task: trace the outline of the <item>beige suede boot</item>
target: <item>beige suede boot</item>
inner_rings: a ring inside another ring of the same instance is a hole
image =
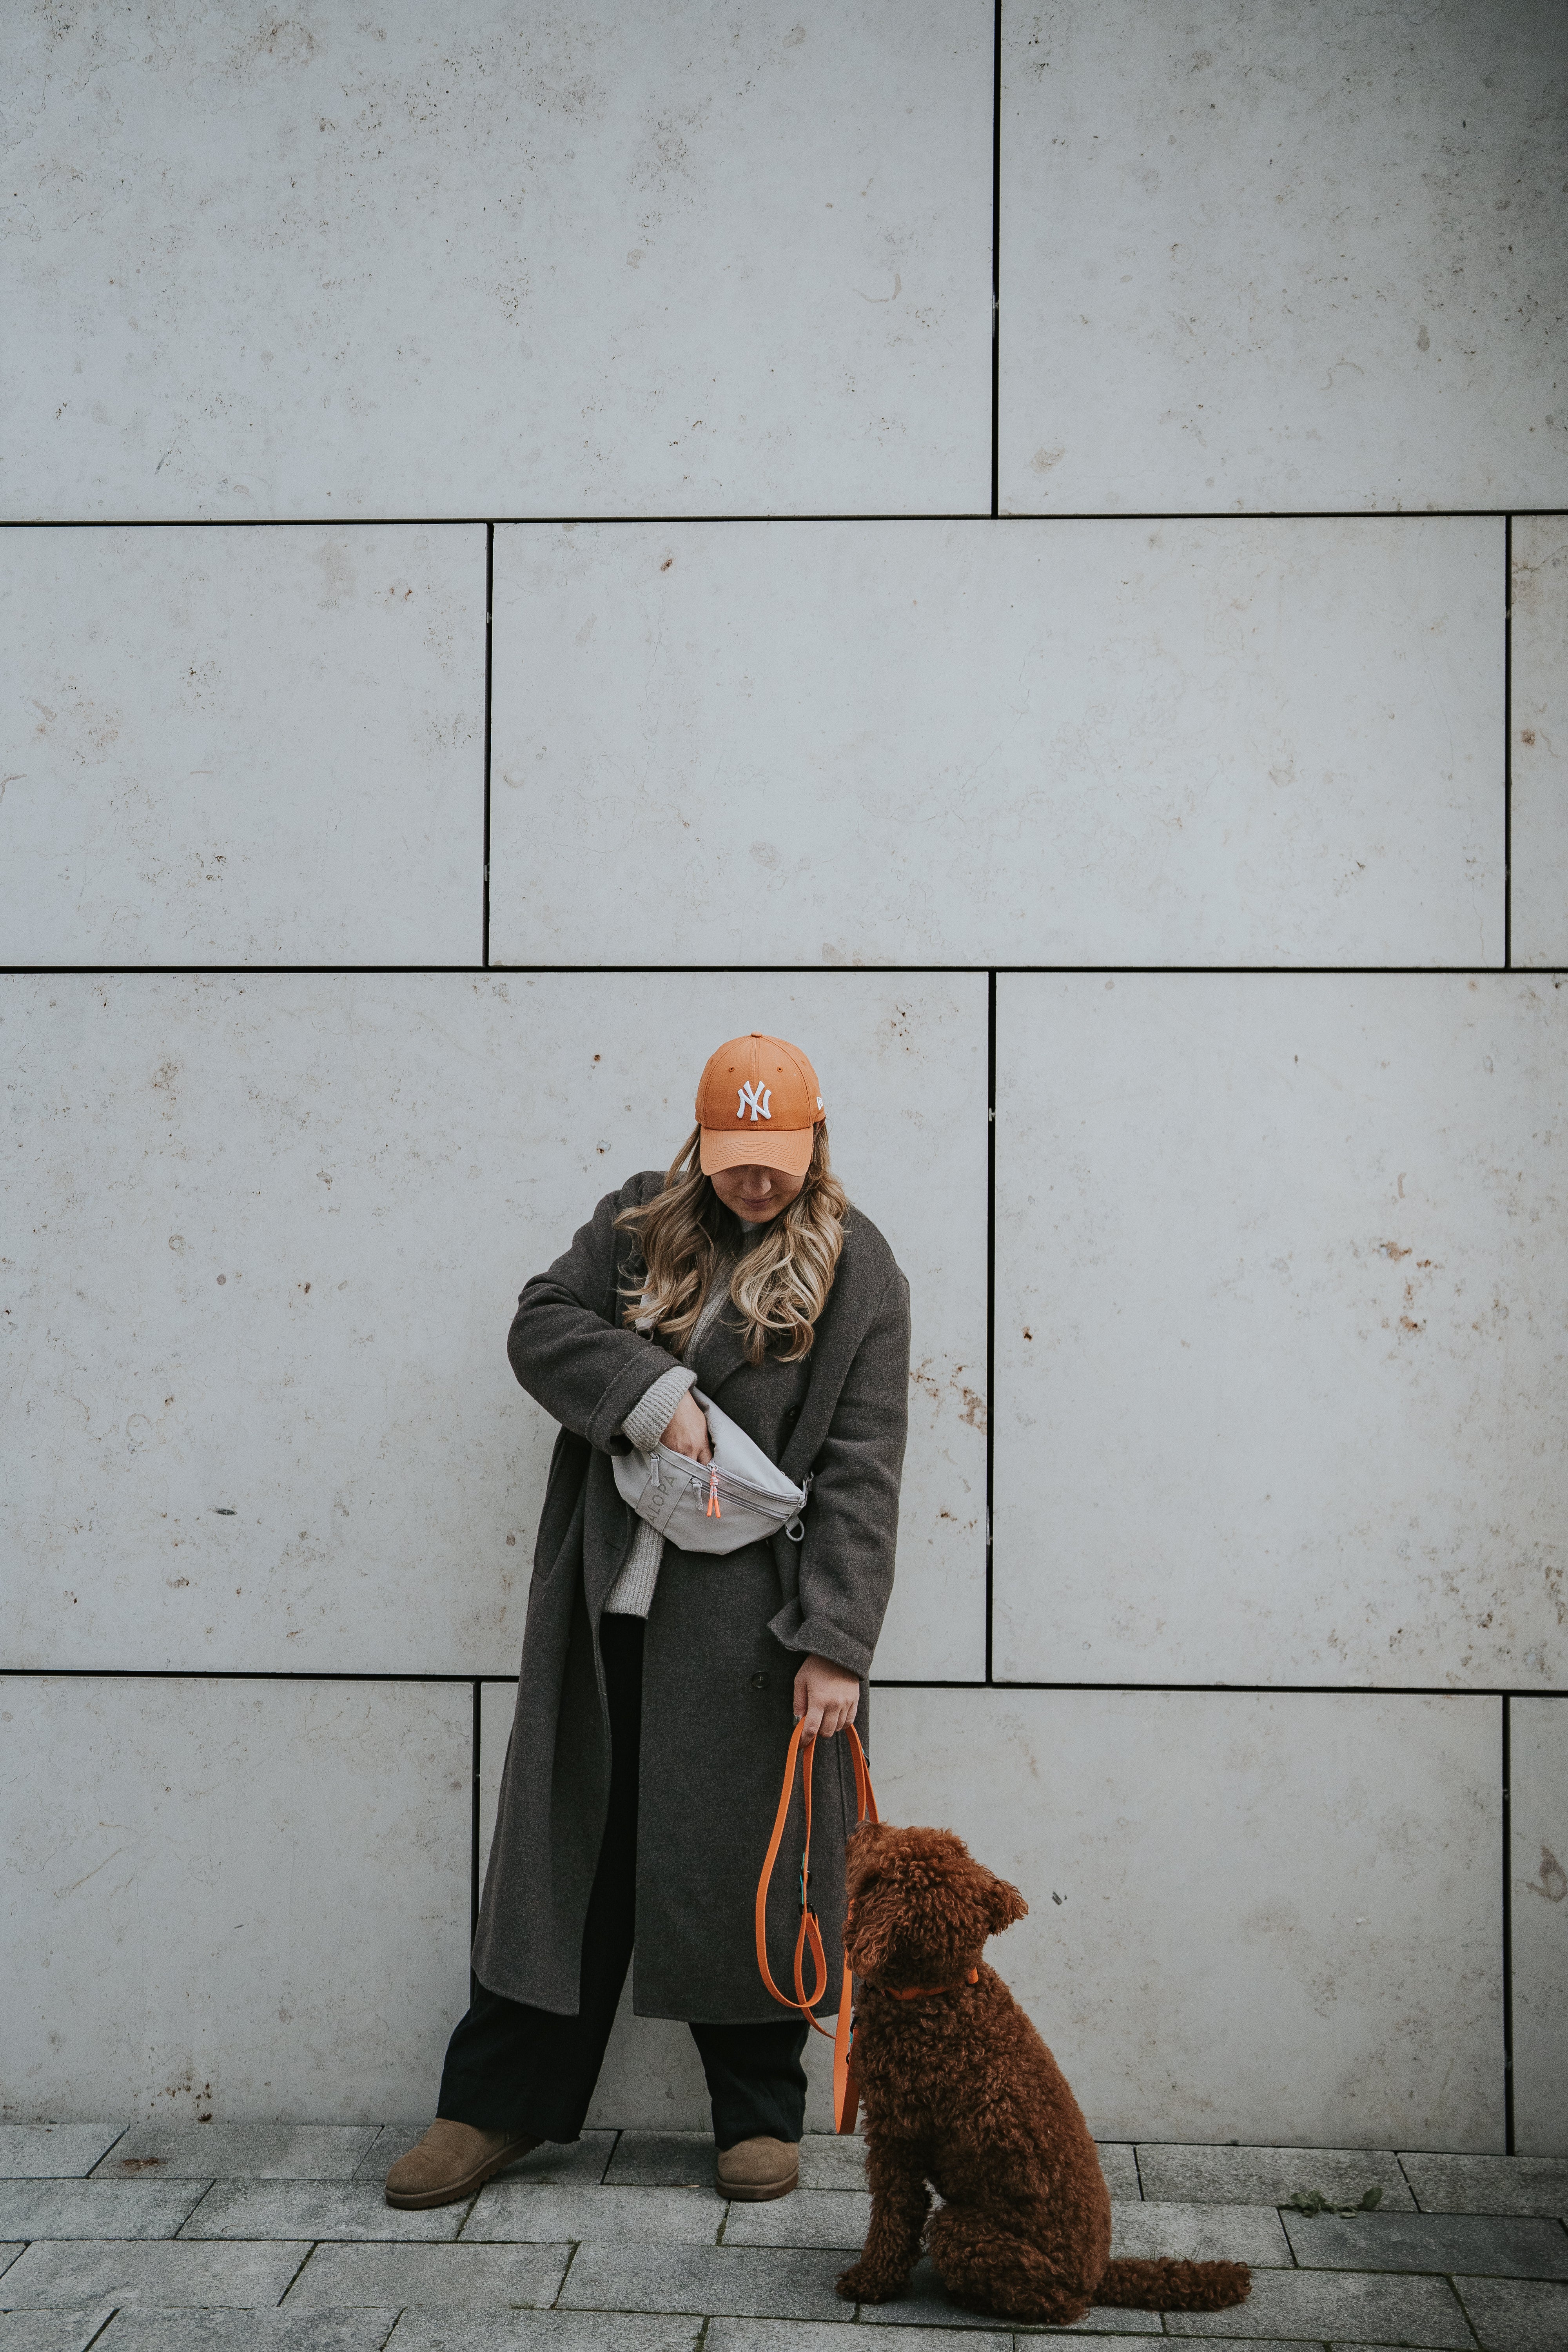
[[[717,2183],[720,2195],[736,2201],[763,2201],[785,2196],[796,2188],[798,2180],[798,2147],[764,2135],[745,2139],[718,2155]]]
[[[385,2202],[396,2208],[413,2210],[437,2206],[472,2195],[494,2172],[541,2145],[538,2140],[501,2131],[483,2130],[455,2120],[438,2119],[430,2126],[422,2139],[390,2168],[385,2179]]]

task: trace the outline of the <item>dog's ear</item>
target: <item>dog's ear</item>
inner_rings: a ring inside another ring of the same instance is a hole
[[[889,1825],[867,1821],[858,1825],[850,1834],[846,1848],[847,1881],[851,1898],[878,1875],[887,1858],[887,1850],[898,1834]]]
[[[1028,1906],[1015,1885],[994,1877],[986,1896],[986,1910],[992,1934],[1000,1933],[1015,1922],[1027,1915]]]

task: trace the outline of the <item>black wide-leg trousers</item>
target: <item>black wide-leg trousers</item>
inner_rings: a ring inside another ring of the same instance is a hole
[[[514,2001],[476,1984],[472,2004],[450,2037],[437,2115],[487,2129],[508,2129],[542,2141],[572,2142],[580,2136],[608,2041],[634,1946],[644,1620],[606,1614],[600,1624],[612,1738],[611,1780],[606,1822],[589,1903],[583,1942],[578,2014],[568,2017]],[[795,2016],[774,2022],[689,2024],[708,2079],[715,2141],[721,2150],[757,2135],[796,2143],[803,2135],[806,2078],[800,2060],[809,2029]]]

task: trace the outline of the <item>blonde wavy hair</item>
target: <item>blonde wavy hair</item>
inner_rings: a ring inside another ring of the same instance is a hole
[[[809,1354],[816,1323],[826,1304],[843,1244],[847,1197],[831,1170],[826,1122],[816,1127],[811,1162],[800,1192],[763,1229],[740,1260],[731,1279],[729,1297],[744,1321],[746,1360],[758,1366],[773,1343],[779,1361],[795,1361]],[[700,1128],[694,1129],[667,1172],[663,1191],[645,1205],[622,1212],[616,1224],[637,1236],[647,1268],[647,1288],[627,1297],[625,1324],[650,1326],[673,1353],[680,1354],[700,1315],[714,1269],[721,1215],[728,1213],[700,1163]]]

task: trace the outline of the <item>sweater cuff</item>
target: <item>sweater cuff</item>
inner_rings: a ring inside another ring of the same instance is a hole
[[[653,1451],[683,1397],[695,1381],[695,1370],[683,1367],[677,1367],[660,1376],[647,1389],[622,1423],[622,1432],[633,1446],[645,1454]]]
[[[868,1675],[872,1659],[872,1650],[823,1616],[804,1617],[798,1599],[787,1602],[769,1623],[769,1630],[786,1649],[821,1656],[865,1680]]]

